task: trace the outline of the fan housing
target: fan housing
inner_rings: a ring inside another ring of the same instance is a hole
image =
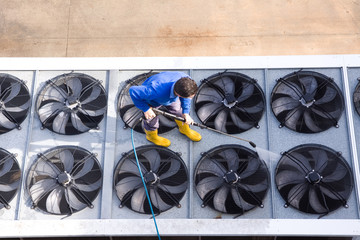
[[[224,72],[215,74],[203,80],[195,97],[195,110],[198,117],[202,123],[209,127],[231,134],[237,134],[248,130],[254,127],[259,128],[258,122],[259,122],[263,114],[265,107],[265,97],[261,88],[255,80],[243,74],[234,72]]]
[[[326,214],[337,209],[341,206],[347,207],[347,201],[352,191],[354,185],[352,173],[348,164],[338,151],[337,153],[332,149],[322,145],[316,144],[305,144],[293,148],[283,154],[277,165],[275,175],[276,186],[282,197],[286,202],[285,206],[291,206],[298,210],[306,213],[319,214]]]
[[[258,156],[255,152],[245,147],[238,145],[221,145],[210,150],[203,154],[195,169],[194,177],[196,190],[203,203],[203,207],[208,206],[217,211],[230,214],[237,214],[241,215],[257,206],[263,207],[263,200],[267,192],[270,185],[269,174],[268,170],[265,164]]]
[[[107,98],[105,90],[100,81],[88,75],[80,73],[70,73],[58,76],[48,81],[45,86],[41,89],[36,101],[36,109],[43,128],[46,128],[56,133],[66,135],[74,135],[83,133],[88,131],[91,129],[99,129],[99,124],[105,115],[107,107]]]
[[[140,166],[141,171],[149,194],[153,210],[155,214],[159,214],[170,209],[175,206],[181,207],[180,202],[184,195],[188,187],[188,171],[186,165],[178,154],[164,147],[149,145],[136,148],[136,151]],[[115,168],[114,177],[114,188],[120,201],[120,207],[124,206],[138,213],[151,214],[150,206],[147,198],[145,190],[137,164],[134,152],[130,151],[124,155]]]

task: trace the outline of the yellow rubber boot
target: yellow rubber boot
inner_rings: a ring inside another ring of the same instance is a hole
[[[169,147],[171,143],[170,140],[167,139],[163,137],[158,136],[158,130],[150,131],[148,131],[144,129],[144,130],[146,134],[146,139],[151,142],[157,145],[165,147]]]
[[[201,136],[199,133],[191,129],[190,129],[189,125],[181,121],[177,120],[175,120],[175,121],[179,128],[180,133],[181,133],[187,136],[190,140],[195,141],[200,141],[202,137]]]

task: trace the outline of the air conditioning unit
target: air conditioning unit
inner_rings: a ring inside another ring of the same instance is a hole
[[[0,59],[0,216],[3,226],[2,237],[89,236],[154,236],[156,232],[147,195],[138,168],[142,171],[160,234],[168,236],[258,236],[293,235],[360,236],[359,207],[359,155],[360,97],[360,55],[336,55],[332,56],[233,57],[145,58],[114,58]],[[159,132],[173,143],[169,148],[158,147],[148,142],[141,127],[141,112],[134,106],[128,93],[129,86],[140,85],[146,78],[162,71],[182,71],[191,76],[200,87],[193,100],[192,115],[195,121],[226,134],[197,128],[203,137],[200,142],[192,142],[178,132],[173,120],[161,115]],[[139,159],[139,167],[134,154],[133,144]],[[249,145],[249,140],[257,146]]]

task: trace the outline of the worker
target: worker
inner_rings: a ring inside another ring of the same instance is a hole
[[[136,107],[143,111],[145,120],[143,121],[143,125],[147,140],[157,145],[167,147],[171,144],[170,140],[163,137],[158,136],[159,121],[158,117],[151,108],[157,108],[164,106],[170,114],[185,118],[185,122],[175,120],[180,132],[193,141],[201,141],[201,135],[189,127],[194,121],[189,114],[191,106],[191,101],[198,89],[197,83],[186,74],[182,72],[174,72],[162,72],[154,75],[146,79],[142,85],[129,87],[129,93]]]

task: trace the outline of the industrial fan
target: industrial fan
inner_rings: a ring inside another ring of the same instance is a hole
[[[242,74],[234,72],[224,72],[213,75],[202,81],[198,91],[194,99],[196,113],[201,122],[207,126],[230,134],[237,134],[248,130],[253,127],[259,128],[258,123],[263,114],[265,106],[265,97],[263,92],[254,79]]]
[[[258,156],[255,152],[245,147],[238,145],[221,145],[203,154],[195,169],[195,182],[196,190],[203,203],[203,207],[208,206],[220,212],[232,214],[239,214],[241,215],[257,206],[263,207],[262,201],[266,194],[270,184],[269,175],[266,165]]]
[[[0,209],[4,208],[9,209],[10,207],[10,202],[15,196],[20,186],[21,171],[18,163],[16,159],[14,154],[12,154],[5,150],[0,148]]]
[[[142,146],[136,149],[141,171],[150,197],[153,210],[155,214],[159,214],[170,209],[174,206],[180,207],[180,201],[183,197],[188,187],[188,173],[185,164],[179,155],[166,148],[152,145],[150,146]],[[120,206],[125,206],[138,213],[151,214],[151,209],[147,199],[145,190],[133,151],[131,151],[124,155],[117,165],[114,174],[114,188],[121,203]]]
[[[322,74],[310,71],[300,71],[287,75],[283,78],[279,79],[272,92],[271,99],[271,106],[273,112],[280,123],[280,127],[285,126],[290,129],[302,133],[315,133],[324,131],[333,126],[338,127],[338,122],[344,109],[344,100],[341,91],[333,80]]]
[[[28,89],[22,80],[19,79],[14,76],[7,74],[2,74],[1,72],[0,77],[0,134],[5,133],[15,128],[21,129],[20,124],[24,121],[27,116],[31,104],[30,95]]]
[[[89,75],[78,73],[71,73],[58,76],[53,79],[49,80],[39,93],[36,103],[37,112],[43,127],[48,129],[56,133],[67,135],[74,135],[89,131],[91,129],[98,129],[98,125],[104,117],[107,107],[107,99],[105,91],[100,82]]]
[[[305,213],[320,214],[326,214],[337,209],[341,206],[347,207],[347,201],[354,185],[351,170],[347,163],[341,155],[341,154],[327,147],[316,144],[304,144],[296,147],[283,154],[277,166],[275,176],[276,184],[281,196],[286,202],[285,206],[291,206]]]
[[[360,115],[360,82],[359,82],[356,87],[353,94],[353,100],[355,107],[356,112]],[[360,81],[360,78],[357,79]]]
[[[70,215],[87,207],[93,208],[92,202],[97,196],[101,188],[102,182],[102,172],[101,167],[95,155],[82,148],[73,146],[63,146],[50,149],[43,154],[39,154],[37,159],[30,169],[27,178],[27,188],[33,203],[33,208],[36,207],[48,213],[58,215]]]
[[[136,76],[131,79],[127,80],[126,84],[127,83],[121,91],[118,98],[118,111],[126,127],[132,128],[137,132],[144,133],[140,120],[143,116],[143,112],[135,106],[129,94],[129,88],[133,86],[137,86],[142,84],[146,79],[158,73],[159,72],[149,72],[142,74]],[[177,126],[174,121],[170,119],[160,115],[159,118],[159,130],[158,128],[159,133],[163,133],[171,130]],[[160,109],[166,111],[166,108],[160,106]]]

